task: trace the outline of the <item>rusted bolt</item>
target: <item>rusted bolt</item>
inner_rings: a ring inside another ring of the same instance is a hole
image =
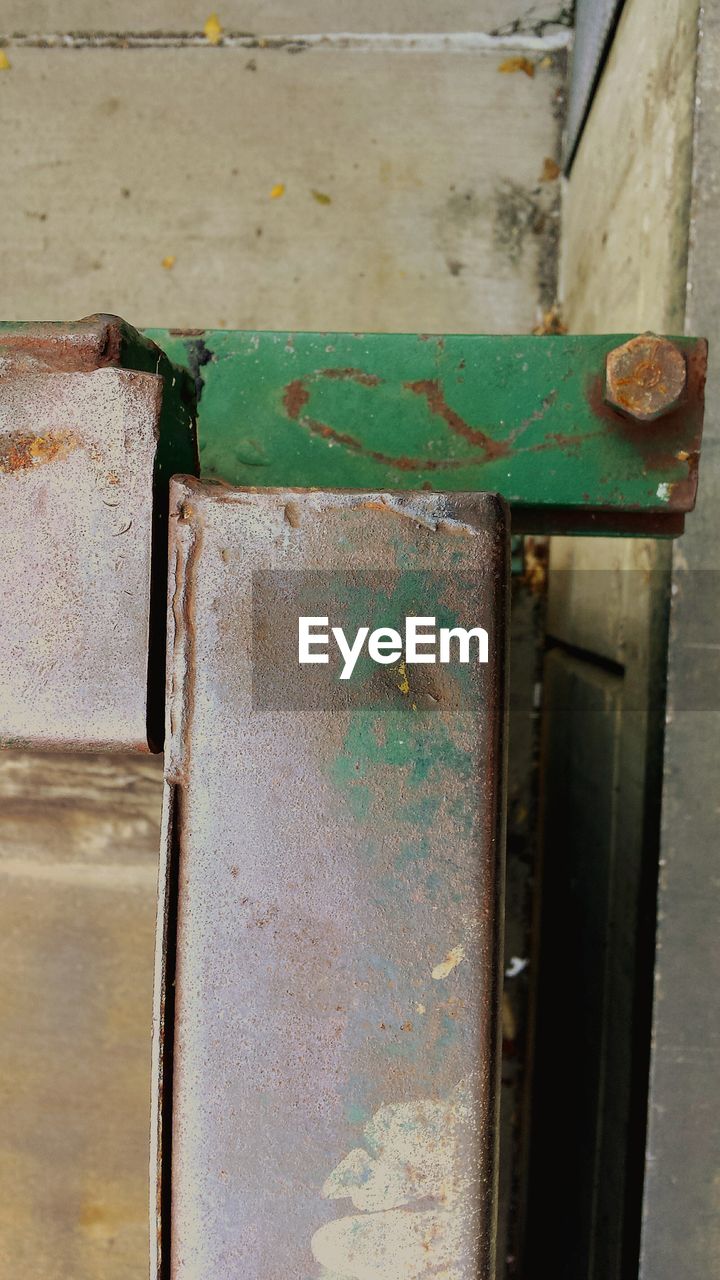
[[[610,406],[629,417],[641,422],[650,422],[668,413],[678,405],[685,390],[687,374],[685,356],[669,339],[645,333],[608,352],[606,363],[605,400]]]

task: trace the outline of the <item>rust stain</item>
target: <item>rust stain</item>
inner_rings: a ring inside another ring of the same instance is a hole
[[[33,433],[21,432],[10,433],[0,439],[0,472],[11,473],[22,471],[63,459],[80,447],[81,443],[77,436],[71,431],[57,431],[44,436],[38,436]]]
[[[296,421],[301,411],[309,401],[310,395],[308,383],[311,379],[306,376],[292,381],[286,385],[283,395],[283,404],[288,417]],[[381,380],[378,375],[367,373],[355,367],[343,367],[335,368],[331,367],[319,371],[311,377],[313,381],[319,377],[326,379],[345,381],[353,381],[363,386],[374,387],[380,385]]]
[[[469,458],[457,459],[426,459],[403,456],[394,457],[375,450],[368,449],[365,445],[350,434],[341,432],[315,419],[303,417],[300,421],[311,433],[343,446],[351,452],[361,455],[386,466],[402,471],[431,471],[447,469],[457,469],[471,465],[478,460]]]
[[[539,180],[542,182],[551,182],[555,180],[560,176],[561,170],[560,165],[551,157],[544,157],[543,164]]]
[[[283,405],[288,418],[298,422],[312,433],[342,446],[349,451],[400,471],[430,471],[455,469],[478,464],[483,458],[440,459],[394,456],[369,448],[350,433],[340,431],[326,423],[301,414],[310,400],[309,377],[295,379],[286,385],[283,395]],[[510,451],[510,441],[496,441],[480,429],[471,426],[447,404],[440,382],[436,378],[404,383],[405,389],[426,398],[430,411],[441,418],[452,432],[482,450],[486,461],[507,455]],[[313,377],[352,381],[368,387],[378,386],[383,381],[378,375],[370,374],[353,367],[320,369]]]
[[[451,431],[484,451],[488,459],[507,455],[509,451],[508,442],[494,440],[480,429],[471,426],[454,410],[447,404],[439,379],[422,379],[404,384],[405,388],[415,394],[426,398],[431,413],[441,417]]]
[[[609,352],[606,361],[605,399],[614,407],[641,421],[651,422],[672,411],[679,405],[686,385],[686,364],[684,354],[675,344],[666,338],[645,334],[632,339]]]
[[[559,432],[551,432],[547,434],[544,440],[515,452],[539,452],[556,449],[569,451],[581,447],[588,441],[605,435],[602,430],[591,432],[571,434]]]
[[[283,396],[283,403],[287,416],[293,420],[297,420],[302,410],[309,401],[309,395],[303,379],[295,379],[286,385]]]
[[[533,78],[535,73],[535,65],[531,60],[524,56],[513,56],[505,59],[498,65],[497,69],[499,73],[508,74],[522,72],[530,78]]]
[[[397,518],[412,521],[417,524],[421,524],[425,527],[435,528],[435,526],[429,525],[423,520],[420,520],[413,510],[394,505],[386,500],[368,500],[363,502],[359,505],[364,509],[376,510]]]
[[[699,463],[699,452],[693,452],[687,456],[688,468],[688,474],[686,478],[674,482],[670,487],[670,507],[675,510],[686,512],[694,510],[697,494]]]
[[[374,374],[370,374],[353,367],[348,367],[344,368],[328,368],[320,371],[320,376],[327,379],[355,381],[361,385],[374,387],[380,385],[381,381],[380,377]]]
[[[300,527],[301,520],[300,517],[300,509],[297,503],[292,501],[285,504],[284,513],[285,520],[291,528],[296,529]]]
[[[548,310],[544,311],[542,318],[539,324],[532,329],[532,334],[536,336],[561,335],[567,334],[568,330],[567,325],[563,322],[560,307],[558,303],[554,303]]]
[[[547,582],[549,551],[549,544],[547,538],[530,536],[525,538],[524,547],[524,561],[522,581],[534,596],[543,596],[546,590]]]
[[[704,408],[704,392],[707,370],[707,341],[700,338],[688,348],[684,348],[687,370],[686,392],[683,403],[663,416],[651,422],[642,421],[625,416],[606,402],[604,380],[599,374],[588,379],[586,398],[595,417],[625,438],[638,452],[640,464],[649,471],[672,472],[680,461],[687,461],[688,475],[670,485],[668,502],[662,504],[664,511],[683,513],[693,510],[696,494]]]
[[[688,373],[688,391],[696,396],[703,395],[707,376],[708,343],[705,338],[698,338],[690,350],[686,351],[686,357]]]
[[[69,326],[42,324],[35,326],[24,326],[17,332],[5,332],[0,340],[0,355],[3,361],[2,375],[44,372],[87,372],[106,367],[120,366],[123,336],[122,322],[111,316],[94,315]]]

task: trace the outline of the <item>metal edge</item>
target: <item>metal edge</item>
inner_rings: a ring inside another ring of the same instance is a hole
[[[192,595],[192,564],[197,547],[192,510],[184,511],[185,504],[207,489],[220,490],[220,501],[230,501],[244,490],[213,481],[179,476],[172,479],[170,489],[170,520],[173,527],[168,578],[166,775],[156,943],[153,1036],[153,1083],[150,1184],[150,1280],[166,1280],[170,1273],[173,1003],[179,853],[179,808],[189,763],[184,742],[184,723],[188,709],[182,689],[183,675],[192,656],[192,625],[188,622]],[[491,734],[498,766],[495,776],[494,828],[488,840],[484,873],[491,890],[493,928],[485,930],[485,962],[492,979],[486,1007],[487,1063],[492,1064],[487,1079],[487,1103],[492,1136],[479,1177],[493,1210],[480,1267],[483,1280],[491,1280],[496,1266],[497,1194],[501,1084],[501,1007],[503,976],[503,956],[506,814],[502,799],[507,776],[509,663],[504,661]],[[510,513],[503,497],[489,493],[500,514],[500,531],[506,535],[506,570],[504,580],[496,580],[497,624],[493,629],[496,658],[507,653],[510,618]],[[384,495],[405,505],[413,496],[405,491]],[[284,486],[270,490],[277,494],[303,492]],[[454,493],[447,496],[456,503],[460,495]],[[366,491],[357,489],[354,496],[361,497]]]

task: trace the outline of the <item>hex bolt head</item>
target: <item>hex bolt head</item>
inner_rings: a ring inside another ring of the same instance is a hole
[[[685,358],[677,346],[667,339],[649,333],[634,338],[609,352],[606,359],[605,390],[604,396],[606,403],[619,412],[639,422],[651,422],[672,411],[680,402],[686,387],[687,373]]]

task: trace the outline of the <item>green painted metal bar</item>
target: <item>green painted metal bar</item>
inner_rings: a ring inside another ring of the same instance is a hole
[[[672,338],[687,364],[687,387],[680,403],[654,421],[632,419],[605,402],[605,367],[608,354],[628,340],[628,335],[572,336],[496,336],[147,330],[174,363],[190,371],[196,381],[201,475],[238,485],[499,492],[512,506],[514,532],[582,532],[674,535],[682,531],[684,516],[694,505],[702,424],[706,345],[702,339]]]

